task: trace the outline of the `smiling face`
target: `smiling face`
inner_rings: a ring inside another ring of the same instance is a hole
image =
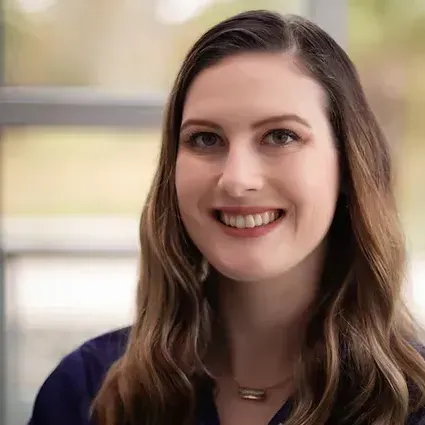
[[[278,53],[243,54],[229,58],[201,72],[189,88],[184,106],[176,168],[176,188],[181,216],[189,236],[211,265],[226,277],[237,280],[248,281],[276,278],[313,255],[321,256],[320,251],[333,218],[339,190],[338,154],[326,114],[326,99],[323,90],[313,79],[305,75],[295,63],[293,57]]]

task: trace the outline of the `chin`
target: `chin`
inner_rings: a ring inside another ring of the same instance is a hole
[[[210,263],[222,276],[231,280],[248,282],[255,281],[268,280],[283,274],[288,270],[282,269],[282,264],[277,271],[272,265],[261,262],[252,262],[234,264],[230,264],[227,262],[214,261]]]

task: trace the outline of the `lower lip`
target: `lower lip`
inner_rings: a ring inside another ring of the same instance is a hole
[[[223,223],[217,219],[216,220],[224,232],[230,236],[244,238],[254,238],[263,236],[267,234],[276,228],[280,223],[285,216],[284,214],[276,220],[268,224],[256,227],[250,228],[237,228],[228,226]]]

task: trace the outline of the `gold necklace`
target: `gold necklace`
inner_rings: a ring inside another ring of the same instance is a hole
[[[239,397],[243,400],[247,400],[251,401],[262,402],[267,399],[267,392],[271,390],[287,384],[290,379],[288,376],[285,380],[278,383],[272,386],[264,388],[254,388],[242,386],[233,378],[234,382],[238,385],[238,393]]]

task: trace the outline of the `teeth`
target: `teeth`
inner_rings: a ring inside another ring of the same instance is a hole
[[[239,228],[244,228],[245,226],[245,221],[243,216],[238,215],[236,218],[236,227]]]
[[[251,228],[255,227],[255,218],[251,215],[250,215],[245,218],[245,226],[249,228]]]
[[[256,226],[260,226],[264,223],[263,222],[261,215],[257,214],[256,213],[254,217],[255,225]]]
[[[237,215],[231,215],[221,212],[220,213],[220,218],[223,223],[231,227],[235,227],[240,229],[245,228],[252,228],[268,224],[276,220],[279,216],[278,211],[268,211],[261,214]]]

